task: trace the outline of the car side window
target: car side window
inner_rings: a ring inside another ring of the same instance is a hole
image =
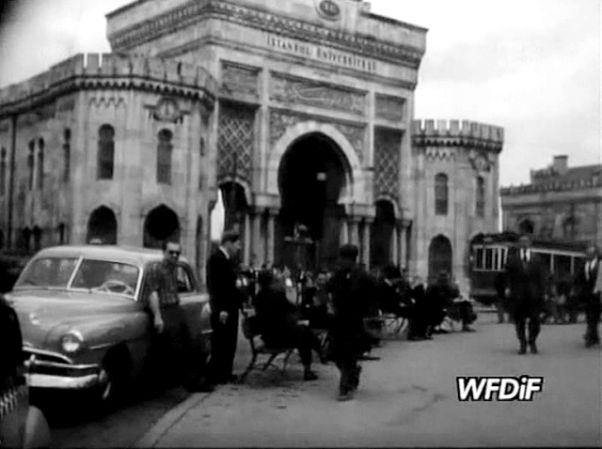
[[[194,292],[195,288],[195,284],[193,278],[190,268],[184,265],[178,265],[177,270],[177,284],[179,293],[190,293]]]

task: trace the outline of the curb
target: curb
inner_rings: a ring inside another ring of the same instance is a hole
[[[187,413],[189,411],[197,406],[205,400],[212,393],[205,393],[201,394],[193,394],[187,399],[169,411],[142,436],[132,447],[137,448],[146,448],[155,447],[170,429],[182,419]]]

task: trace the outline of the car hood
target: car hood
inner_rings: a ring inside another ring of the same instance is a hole
[[[8,298],[18,315],[23,336],[24,344],[44,348],[58,341],[59,336],[72,329],[76,328],[80,330],[92,326],[96,323],[109,319],[113,316],[117,317],[133,310],[140,309],[139,305],[132,300],[124,297],[97,293],[60,291],[52,290],[19,290],[11,292]]]

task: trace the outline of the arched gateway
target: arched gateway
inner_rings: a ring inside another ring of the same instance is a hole
[[[278,185],[281,201],[281,208],[277,218],[276,235],[276,262],[289,266],[302,266],[307,267],[332,266],[336,261],[340,238],[341,223],[345,215],[345,211],[341,201],[349,187],[351,176],[350,164],[336,142],[323,133],[315,132],[300,137],[290,145],[281,159],[278,171]]]

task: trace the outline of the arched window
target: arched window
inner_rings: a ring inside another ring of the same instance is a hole
[[[453,261],[452,246],[450,241],[447,237],[440,235],[432,239],[429,248],[429,279],[432,281],[436,280],[438,276],[445,272],[449,275],[451,275],[453,266],[452,261]]]
[[[34,182],[35,149],[35,141],[31,140],[29,143],[29,152],[27,161],[28,167],[28,173],[29,177],[28,182],[29,191],[33,190]]]
[[[5,194],[6,182],[6,149],[3,147],[0,151],[0,196],[4,196]]]
[[[441,173],[436,175],[435,180],[435,215],[448,215],[448,179],[447,175]]]
[[[38,141],[38,151],[37,174],[37,186],[39,190],[42,190],[44,186],[44,154],[45,142],[41,137]]]
[[[63,157],[63,182],[68,184],[70,177],[70,151],[71,131],[68,127],[64,130]]]
[[[108,125],[104,125],[99,128],[98,145],[97,175],[97,179],[113,179],[114,165],[114,130],[112,126]]]
[[[158,134],[157,161],[157,183],[164,184],[171,184],[172,153],[172,146],[171,141],[173,136],[171,131],[163,129]]]
[[[176,213],[171,209],[164,205],[160,205],[149,212],[144,223],[144,231],[143,246],[147,248],[161,248],[164,242],[171,239],[179,240],[180,234],[180,228],[179,219]]]
[[[477,217],[485,217],[485,195],[486,197],[485,188],[485,181],[483,177],[479,176],[477,179],[476,192],[476,213]]]
[[[523,219],[519,224],[519,232],[522,234],[533,234],[534,232],[534,225],[532,221],[528,219]]]

